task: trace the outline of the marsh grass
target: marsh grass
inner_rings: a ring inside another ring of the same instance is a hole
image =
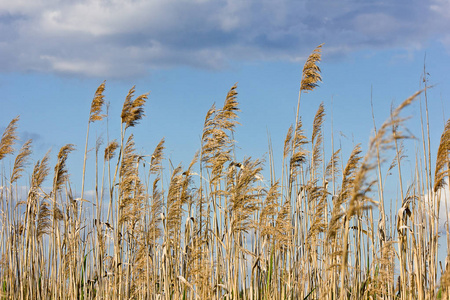
[[[0,298],[5,299],[407,299],[449,298],[450,275],[446,264],[438,263],[439,212],[444,194],[448,193],[450,126],[449,120],[442,134],[435,163],[431,162],[430,130],[428,118],[418,120],[422,129],[423,154],[411,158],[415,163],[409,187],[404,186],[404,141],[411,137],[405,127],[404,110],[426,94],[427,86],[402,102],[379,128],[374,125],[374,134],[365,152],[358,143],[346,159],[341,149],[325,149],[324,134],[325,106],[319,103],[310,135],[305,132],[299,113],[301,94],[313,91],[321,80],[319,64],[321,57],[321,44],[312,52],[303,69],[295,122],[287,131],[281,158],[274,157],[270,137],[268,164],[260,158],[238,158],[234,150],[234,137],[239,109],[236,84],[229,90],[222,107],[212,106],[206,113],[199,151],[186,167],[179,165],[170,170],[163,168],[165,140],[161,140],[150,156],[137,154],[132,131],[144,115],[144,108],[148,95],[134,96],[134,87],[128,92],[121,114],[120,140],[95,141],[95,159],[87,160],[90,126],[95,122],[109,121],[104,95],[105,83],[101,84],[94,95],[88,120],[80,197],[74,198],[66,162],[75,145],[67,144],[60,149],[53,171],[52,188],[47,190],[42,184],[51,177],[50,152],[33,165],[25,198],[19,196],[17,182],[28,166],[32,142],[26,141],[12,158],[17,140],[18,116],[7,125],[0,142],[0,161],[13,160],[11,171],[2,170],[1,191]],[[85,163],[96,164],[93,199],[85,199]],[[401,194],[388,197],[398,202],[397,211],[387,210],[385,184],[387,180],[399,187]],[[281,162],[281,179],[274,175]],[[398,177],[387,175],[397,169]]]

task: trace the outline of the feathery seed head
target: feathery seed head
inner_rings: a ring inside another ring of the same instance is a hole
[[[116,149],[120,146],[116,140],[112,140],[114,141],[109,142],[108,146],[105,148],[105,152],[104,157],[105,161],[109,161],[110,160],[114,157]]]
[[[16,181],[21,177],[21,173],[24,169],[25,166],[27,162],[27,160],[32,151],[31,150],[31,144],[32,140],[30,139],[23,145],[20,151],[15,160],[13,171],[11,177],[11,183],[15,182]]]
[[[132,100],[135,90],[135,86],[133,86],[126,97],[123,107],[121,115],[122,123],[126,123],[126,128],[130,127],[134,127],[143,116],[145,116],[143,107],[145,104],[148,97],[148,93],[137,97],[136,99]]]
[[[36,188],[40,187],[42,183],[48,175],[50,170],[48,166],[48,165],[50,150],[49,150],[42,159],[42,160],[37,162],[33,170],[32,181],[32,185],[31,183],[32,188]]]
[[[322,81],[320,74],[321,71],[317,64],[321,59],[321,49],[323,45],[323,44],[317,46],[315,50],[311,53],[306,62],[303,68],[301,84],[300,91],[312,91],[318,86],[317,82]]]
[[[0,160],[1,160],[8,154],[12,153],[14,150],[12,147],[17,139],[17,133],[16,135],[17,126],[16,122],[17,123],[19,119],[19,116],[18,116],[12,120],[7,127],[4,132],[1,139],[0,144]]]
[[[104,105],[104,97],[103,93],[105,89],[105,82],[103,82],[97,89],[91,104],[90,115],[89,122],[93,122],[102,120],[105,115],[101,114],[103,103]]]
[[[163,137],[155,149],[151,157],[150,172],[152,174],[156,174],[161,170],[162,166],[161,167],[161,162],[163,158],[163,153],[165,140]]]
[[[75,148],[73,144],[67,144],[61,148],[58,154],[58,161],[54,169],[55,172],[54,177],[54,181],[53,188],[55,193],[59,190],[60,190],[63,184],[67,181],[68,177],[68,172],[66,168],[66,161],[68,157],[68,155],[71,151],[75,150]]]
[[[448,175],[448,171],[450,148],[450,120],[448,120],[445,127],[444,132],[442,133],[440,142],[437,154],[435,172],[435,177],[434,192],[437,192],[440,188],[444,187],[446,183],[445,179]]]

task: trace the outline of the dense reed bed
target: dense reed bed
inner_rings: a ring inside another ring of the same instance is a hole
[[[274,157],[270,144],[268,159],[235,157],[233,136],[239,110],[236,85],[230,88],[222,107],[213,106],[207,111],[198,152],[185,167],[164,168],[164,138],[147,157],[137,153],[132,131],[143,117],[147,95],[134,96],[134,87],[129,91],[122,108],[120,137],[103,144],[97,139],[94,158],[87,159],[88,145],[93,143],[89,136],[89,126],[96,122],[118,122],[118,116],[105,116],[104,82],[96,90],[88,118],[82,178],[69,178],[66,160],[76,146],[69,144],[60,149],[55,167],[49,165],[49,152],[28,170],[32,142],[27,140],[16,152],[18,117],[11,121],[2,135],[0,146],[0,160],[11,164],[10,172],[2,168],[1,190],[0,275],[1,299],[432,299],[449,297],[450,276],[446,264],[438,261],[439,241],[439,212],[448,191],[450,136],[450,121],[444,128],[435,161],[431,160],[430,132],[427,105],[427,85],[391,111],[391,117],[378,128],[374,126],[374,134],[365,152],[358,144],[346,158],[332,140],[325,143],[323,124],[325,116],[325,105],[319,104],[310,135],[304,132],[299,112],[301,95],[314,90],[321,79],[318,64],[321,58],[321,45],[310,55],[303,68],[295,122],[287,131],[282,157]],[[404,127],[403,109],[420,99],[424,100],[425,117],[417,120],[422,129],[421,154],[408,158],[416,163],[406,174],[403,168],[404,151],[403,141],[410,137]],[[30,175],[26,196],[21,196],[17,182],[25,173]],[[95,182],[85,183],[86,164],[95,164]],[[388,196],[384,190],[387,180],[399,187],[400,195]],[[80,180],[82,188],[77,197],[71,187],[72,180]],[[85,185],[94,188],[93,197],[86,197]],[[393,198],[399,204],[395,210],[387,209]],[[275,168],[280,168],[282,176],[275,178]],[[387,175],[393,169],[396,175]]]

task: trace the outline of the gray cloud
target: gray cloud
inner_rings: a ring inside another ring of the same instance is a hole
[[[302,1],[292,0],[269,1],[253,0],[246,1],[238,0],[80,0],[76,1],[58,0],[16,1],[0,1],[0,65],[3,71],[31,71],[101,77],[124,77],[141,75],[156,68],[163,68],[182,65],[203,68],[222,68],[233,60],[303,60],[317,44],[325,42],[328,53],[338,57],[357,50],[391,48],[420,49],[433,39],[440,42],[450,49],[450,14],[450,0],[424,1],[420,0],[378,1],[345,0]]]
[[[41,141],[43,138],[41,134],[35,132],[23,131],[22,131],[20,135],[20,141],[24,142],[31,139],[34,142]]]

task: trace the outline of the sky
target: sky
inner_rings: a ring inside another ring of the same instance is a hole
[[[342,145],[344,158],[348,157],[353,146],[360,142],[365,148],[373,131],[371,99],[377,127],[389,117],[391,106],[399,103],[423,87],[422,80],[425,66],[429,85],[435,86],[427,92],[431,119],[432,148],[437,150],[440,135],[450,112],[450,0],[400,0],[396,1],[326,0],[322,1],[288,0],[269,1],[261,0],[96,0],[69,1],[65,0],[0,0],[0,126],[1,133],[14,116],[20,115],[18,147],[29,138],[33,139],[33,159],[27,172],[31,173],[32,165],[51,148],[53,164],[60,147],[72,142],[78,149],[69,155],[68,165],[73,189],[81,191],[81,170],[90,105],[96,89],[106,80],[105,98],[109,103],[108,131],[105,121],[91,124],[87,178],[93,178],[95,138],[102,137],[105,141],[120,137],[120,114],[125,97],[132,86],[136,85],[136,95],[150,93],[145,109],[146,117],[131,131],[136,137],[136,148],[140,154],[151,154],[162,137],[167,141],[165,155],[175,167],[180,163],[186,167],[200,146],[200,137],[206,112],[214,104],[221,106],[229,89],[236,83],[241,112],[235,135],[238,159],[268,157],[268,135],[273,143],[276,166],[281,167],[281,152],[288,128],[294,121],[303,64],[310,53],[323,42],[321,68],[323,81],[316,90],[302,95],[300,112],[307,136],[311,135],[313,117],[321,102],[325,103],[326,121],[324,127],[325,140],[329,143],[332,125],[336,144]],[[413,134],[420,135],[420,106],[416,103],[404,113],[412,118],[407,123]],[[407,150],[413,165],[416,147]],[[12,164],[4,162],[3,168],[10,169]]]

